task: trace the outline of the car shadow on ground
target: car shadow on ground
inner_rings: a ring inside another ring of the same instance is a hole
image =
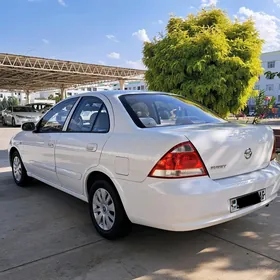
[[[197,231],[178,233],[163,231],[140,226],[133,226],[131,234],[125,238],[114,242],[105,240],[96,234],[89,217],[87,204],[73,197],[48,186],[33,180],[27,188],[17,188],[10,182],[6,190],[2,192],[0,187],[0,206],[1,204],[1,194],[5,194],[5,201],[17,201],[18,208],[11,209],[0,229],[0,236],[4,237],[0,242],[5,253],[5,257],[0,258],[0,269],[3,273],[3,279],[34,279],[73,279],[78,280],[101,279],[143,279],[147,280],[174,279],[272,279],[280,279],[280,222],[279,218],[280,198],[278,197],[270,208],[264,208],[257,212],[237,220],[217,226]],[[7,224],[7,220],[12,217],[19,217],[13,219],[12,225]],[[10,268],[14,268],[9,274]]]

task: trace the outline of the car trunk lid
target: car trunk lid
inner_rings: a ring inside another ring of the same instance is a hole
[[[238,175],[255,171],[264,168],[269,164],[271,157],[274,141],[273,129],[263,125],[242,125],[227,123],[222,123],[220,124],[212,124],[194,125],[174,128],[171,129],[170,133],[182,134],[190,140],[197,150],[201,157],[205,165],[209,175],[213,179],[219,179]]]

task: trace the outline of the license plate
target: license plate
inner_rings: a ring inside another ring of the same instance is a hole
[[[255,205],[265,200],[266,198],[266,189],[262,189],[262,190],[257,191],[249,194],[234,198],[230,199],[230,212],[235,212],[247,207]]]

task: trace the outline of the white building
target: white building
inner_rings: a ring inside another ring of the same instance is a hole
[[[26,104],[27,98],[25,93],[20,91],[14,92],[13,92],[6,90],[0,90],[0,100],[1,102],[4,98],[8,99],[9,97],[13,97],[17,98],[20,105],[22,105]]]
[[[75,96],[73,95],[81,94],[85,92],[93,91],[114,90],[120,90],[120,86],[119,82],[108,82],[104,83],[92,84],[82,85],[74,88],[70,88],[66,90],[66,97]],[[147,87],[144,81],[126,81],[124,85],[124,89],[127,90],[145,90],[148,88]],[[57,90],[53,90],[43,91],[36,93],[37,97],[37,98],[46,99],[51,95],[55,96],[59,96],[60,95],[60,91],[58,88]]]
[[[265,90],[266,97],[267,96],[274,96],[276,99],[276,103],[280,103],[280,80],[277,76],[273,79],[266,78],[265,75],[261,75],[259,81],[256,83],[255,88],[257,90]],[[263,69],[264,67],[264,73],[268,71],[275,72],[280,72],[280,51],[275,51],[273,52],[263,53],[261,56],[262,64]],[[248,102],[249,107],[251,107],[255,105],[255,101],[252,97]]]
[[[4,98],[8,99],[10,97],[14,97],[18,99],[18,104],[21,105],[26,105],[27,103],[27,94],[22,91],[15,91],[17,92],[5,90],[0,90],[0,100],[1,102]],[[46,102],[46,100],[42,100],[45,98],[42,98],[40,93],[33,93],[29,95],[29,103]]]

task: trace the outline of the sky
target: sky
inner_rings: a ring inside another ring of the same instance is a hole
[[[213,5],[226,11],[232,19],[237,16],[242,20],[252,17],[261,36],[266,42],[263,49],[264,52],[280,50],[280,0],[158,0],[1,0],[0,7],[1,12],[0,25],[0,52],[76,61],[135,68],[143,68],[142,59],[143,42],[150,40],[160,32],[164,31],[171,14],[184,17],[191,13],[196,13],[199,9]]]

